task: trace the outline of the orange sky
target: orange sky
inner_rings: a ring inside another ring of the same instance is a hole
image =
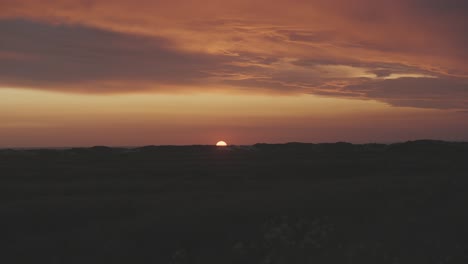
[[[213,144],[222,139],[235,144],[296,141],[317,142],[329,141],[388,142],[425,138],[453,140],[468,140],[468,15],[468,3],[460,0],[400,0],[390,1],[368,0],[251,1],[177,0],[168,1],[88,0],[0,0],[0,147],[177,144]]]

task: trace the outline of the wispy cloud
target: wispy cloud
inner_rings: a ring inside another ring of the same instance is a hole
[[[337,1],[314,0],[310,1],[217,1],[211,0],[139,1],[138,5],[127,0],[46,1],[19,0],[0,3],[0,73],[0,86],[92,93],[155,91],[175,92],[185,89],[200,91],[211,89],[233,89],[248,93],[296,94],[300,93],[377,100],[396,106],[445,109],[467,109],[468,92],[468,36],[465,32],[468,21],[468,2],[459,0],[436,1],[417,0],[377,1],[373,0]]]

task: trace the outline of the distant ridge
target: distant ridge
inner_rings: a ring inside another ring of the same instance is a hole
[[[240,151],[245,150],[272,150],[276,149],[289,150],[302,150],[311,149],[326,151],[346,151],[366,149],[402,151],[415,150],[425,150],[441,148],[468,148],[468,142],[462,142],[424,139],[418,140],[387,144],[381,143],[373,143],[355,144],[347,142],[323,143],[308,143],[298,142],[276,143],[258,143],[251,145],[232,145],[224,148],[231,151],[236,150]],[[63,151],[76,152],[93,152],[106,153],[119,151],[122,152],[140,152],[163,151],[173,151],[190,150],[194,151],[217,150],[221,148],[212,145],[149,145],[138,147],[117,147],[105,146],[57,148],[0,148],[0,153],[6,153],[26,151],[34,152],[41,151],[46,151],[59,152]]]

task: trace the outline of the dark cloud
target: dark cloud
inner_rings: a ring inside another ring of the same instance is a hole
[[[395,72],[394,71],[386,69],[377,69],[379,70],[374,70],[368,71],[372,73],[373,73],[378,77],[387,77],[391,75],[391,74]]]
[[[364,99],[373,99],[397,106],[449,109],[468,109],[468,79],[451,78],[417,66],[395,63],[347,58],[326,54],[312,58],[307,56],[292,58],[284,54],[263,54],[232,49],[225,53],[218,55],[183,51],[173,42],[165,38],[118,32],[73,24],[50,24],[21,20],[0,20],[0,86],[11,87],[23,87],[64,91],[109,92],[136,91],[144,89],[157,89],[165,85],[184,85],[206,90],[210,86],[224,85],[235,86],[248,92],[263,92],[279,94],[308,93],[339,97],[343,96]],[[284,41],[313,42],[323,42],[334,37],[334,33],[329,31],[279,30],[267,29]],[[420,75],[421,78],[385,79],[394,75]],[[375,74],[376,79],[370,79],[365,73]],[[430,75],[436,78],[425,78]]]
[[[294,66],[295,65],[306,67],[312,67],[320,65],[343,65],[368,69],[368,72],[374,74],[378,77],[386,77],[392,74],[415,74],[433,76],[437,76],[440,74],[437,72],[428,70],[420,68],[415,66],[407,65],[399,63],[392,63],[373,61],[364,61],[347,59],[333,58],[325,58],[323,59],[301,59],[293,62]]]
[[[419,12],[417,13],[426,12],[432,14],[436,14],[443,15],[443,14],[467,16],[468,8],[468,2],[465,0],[413,0],[409,2],[415,11]]]
[[[337,79],[329,80],[313,76],[301,76],[293,77],[277,72],[272,72],[268,78],[255,78],[224,81],[235,86],[247,87],[253,89],[262,89],[274,91],[278,93],[307,93],[335,97],[341,97],[363,99],[370,99],[390,104],[394,106],[403,107],[428,108],[435,109],[468,109],[468,80],[457,78],[411,78],[407,77],[395,79],[378,79],[358,78],[335,80]],[[387,76],[386,73],[381,74]]]
[[[155,81],[159,84],[177,84],[192,83],[210,75],[205,72],[219,68],[221,64],[228,60],[228,56],[217,56],[205,54],[196,54],[175,50],[172,43],[165,39],[113,32],[89,27],[65,25],[51,25],[19,20],[2,20],[0,24],[0,33],[2,37],[0,44],[0,51],[5,53],[20,54],[23,59],[17,59],[12,56],[0,58],[0,84],[6,85],[40,87],[47,86],[51,88],[59,86],[63,88],[90,82],[109,81],[140,82]],[[126,89],[138,89],[138,87],[130,87]],[[32,58],[27,61],[23,58]]]
[[[468,107],[468,80],[447,78],[401,78],[395,79],[372,81],[365,82],[361,84],[347,86],[344,90],[363,96],[366,98],[373,99],[385,102],[395,106],[403,106],[425,108],[454,109],[464,109]]]
[[[337,34],[336,32],[330,31],[315,31],[293,30],[277,30],[276,32],[279,34],[284,36],[291,41],[308,42],[315,42],[313,43],[322,42],[328,42],[336,38]]]
[[[426,29],[437,32],[441,39],[446,41],[448,50],[446,54],[459,57],[465,60],[468,59],[468,35],[466,30],[468,26],[468,1],[464,0],[413,0],[408,2],[409,7],[408,12],[417,17],[420,21],[421,30]],[[430,43],[427,44],[429,47]]]
[[[371,71],[387,71],[391,73],[407,73],[430,74],[435,74],[431,72],[417,67],[406,65],[399,63],[390,63],[373,61],[365,61],[355,60],[343,58],[339,58],[327,57],[329,58],[300,59],[293,61],[292,64],[299,66],[308,67],[312,67],[320,65],[344,65],[353,67],[368,68],[373,70]]]

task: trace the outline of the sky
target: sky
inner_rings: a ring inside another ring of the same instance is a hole
[[[104,145],[117,146],[215,144],[219,139],[234,144],[297,142],[395,142],[420,139],[468,141],[468,2],[463,0],[267,0],[40,0],[0,0],[0,147],[55,147]]]

